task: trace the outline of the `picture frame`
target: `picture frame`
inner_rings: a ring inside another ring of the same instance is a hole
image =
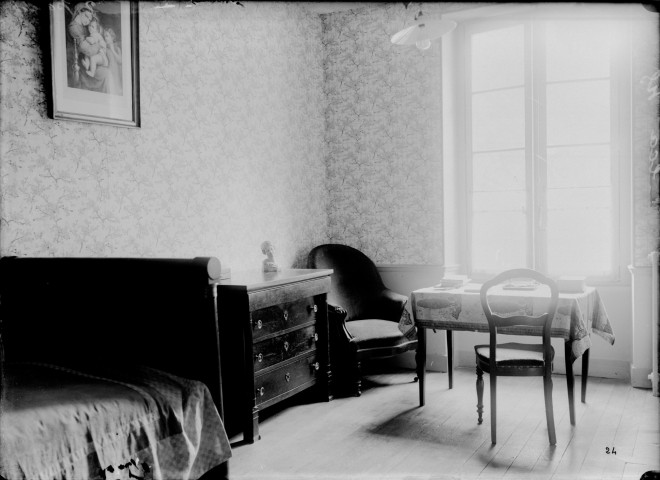
[[[49,98],[49,117],[58,120],[70,120],[140,128],[138,29],[138,1],[85,1],[57,0],[50,3],[50,70],[51,90]]]

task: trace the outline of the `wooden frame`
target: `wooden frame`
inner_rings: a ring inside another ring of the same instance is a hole
[[[50,42],[51,66],[50,70],[52,94],[49,104],[49,116],[54,119],[72,120],[132,127],[140,127],[139,90],[138,30],[138,12],[137,1],[117,1],[85,2],[66,0],[56,0],[50,6]]]

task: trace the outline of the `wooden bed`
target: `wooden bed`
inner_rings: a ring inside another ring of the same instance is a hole
[[[222,419],[222,389],[215,282],[220,274],[220,261],[211,257],[188,259],[94,258],[29,258],[7,257],[0,259],[1,404],[0,475],[7,479],[118,478],[168,479],[173,478],[227,478],[230,449]]]

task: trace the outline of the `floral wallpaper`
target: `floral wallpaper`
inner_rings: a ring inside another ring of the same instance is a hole
[[[487,5],[446,2],[415,4],[405,8],[402,2],[394,2],[354,12],[324,17],[325,91],[328,99],[326,140],[328,157],[329,235],[332,240],[360,248],[381,264],[443,264],[443,228],[442,179],[441,69],[440,65],[441,45],[438,40],[426,51],[394,46],[389,41],[392,34],[412,23],[413,16],[421,9],[428,16]],[[641,80],[658,69],[658,23],[656,18],[634,32],[633,62],[634,78],[641,82],[633,86],[633,231],[632,260],[635,265],[649,265],[648,254],[659,247],[659,211],[650,206],[649,145],[652,129],[657,129],[657,101],[648,101],[647,83]]]
[[[650,264],[649,253],[660,248],[660,210],[651,204],[651,165],[648,160],[653,153],[651,143],[654,133],[657,140],[659,124],[657,78],[654,89],[652,77],[660,72],[659,60],[660,56],[658,37],[659,27],[657,13],[654,21],[640,22],[640,27],[633,30],[633,100],[634,104],[633,115],[633,232],[633,266],[646,266]],[[656,174],[655,181],[659,182]]]
[[[442,142],[440,42],[425,51],[394,46],[388,38],[410,23],[418,9],[396,1],[318,17],[294,2],[242,2],[245,7],[219,2],[197,2],[194,8],[155,9],[157,2],[140,2],[139,39],[142,129],[134,129],[47,119],[41,35],[49,28],[32,2],[0,1],[0,255],[77,256],[152,256],[185,257],[212,254],[234,270],[261,265],[260,243],[267,238],[277,247],[276,260],[283,266],[303,266],[308,249],[325,241],[346,243],[361,249],[379,264],[443,264]],[[634,86],[635,124],[633,180],[633,263],[647,266],[647,253],[658,246],[658,212],[649,205],[648,147],[657,111],[640,79],[657,69],[658,47],[640,32],[633,58],[638,85]],[[472,7],[476,4],[441,2],[424,4],[425,15]]]
[[[418,9],[404,7],[403,3],[391,3],[384,6],[374,6],[357,12],[339,13],[325,17],[323,30],[325,86],[328,104],[326,115],[327,170],[329,203],[328,218],[329,236],[332,242],[345,243],[360,249],[379,264],[443,264],[442,172],[441,73],[441,46],[437,41],[426,51],[391,45],[390,36],[410,23]],[[437,10],[437,6],[429,6],[426,11]]]
[[[309,248],[326,240],[326,213],[323,68],[320,18],[291,3],[241,2],[245,5],[199,2],[191,8],[156,9],[156,2],[139,2],[140,81],[142,128],[136,129],[47,119],[42,52],[38,36],[49,28],[39,17],[34,3],[0,2],[0,101],[0,188],[0,254],[27,256],[115,256],[170,257],[216,256],[232,270],[261,267],[260,242],[269,238],[275,245],[277,262],[284,267],[304,265]]]

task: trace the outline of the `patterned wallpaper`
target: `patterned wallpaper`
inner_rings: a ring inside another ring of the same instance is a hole
[[[47,119],[41,53],[36,35],[43,29],[32,3],[0,2],[1,105],[0,114],[1,231],[0,254],[28,256],[122,256],[167,257],[216,256],[231,269],[259,268],[263,257],[259,246],[264,239],[272,240],[277,250],[275,258],[283,267],[301,266],[310,248],[326,240],[326,216],[323,69],[320,18],[290,3],[244,2],[245,7],[200,2],[193,8],[154,9],[155,2],[140,2],[139,32],[142,129],[132,129]]]
[[[660,58],[657,15],[655,15],[656,21],[649,21],[633,31],[633,96],[634,102],[633,127],[633,200],[634,204],[633,235],[633,266],[645,266],[651,264],[647,254],[660,247],[660,212],[657,207],[651,206],[650,193],[650,169],[649,158],[651,151],[650,142],[654,131],[657,137],[659,127],[658,108],[659,96],[653,97],[648,88],[651,83],[649,79],[656,72],[660,72],[658,63]],[[657,175],[655,181],[658,182]]]
[[[329,240],[359,247],[380,264],[443,264],[441,137],[440,43],[426,51],[390,45],[389,36],[411,22],[417,8],[405,9],[402,2],[374,5],[361,10],[318,17],[291,3],[243,2],[246,7],[200,2],[193,8],[154,9],[152,1],[140,3],[141,130],[47,119],[38,33],[43,30],[31,3],[0,1],[0,255],[180,256],[215,255],[234,270],[261,265],[260,241],[270,238],[277,247],[276,259],[283,266],[302,266],[310,246]],[[648,133],[655,116],[643,84],[635,93],[634,220],[634,264],[647,265],[646,255],[658,243],[658,214],[648,204]],[[647,44],[633,57],[640,79],[658,61],[657,44]],[[424,4],[425,15],[464,8],[467,4],[446,2]]]
[[[328,146],[329,234],[332,240],[361,248],[381,264],[443,264],[442,215],[441,166],[442,154],[440,42],[435,42],[428,51],[390,45],[389,36],[411,23],[420,6],[414,3],[406,9],[401,2],[368,8],[360,12],[331,15],[324,19],[325,89],[328,99],[326,142]],[[657,100],[649,103],[645,82],[633,85],[633,102],[635,128],[633,142],[633,230],[632,260],[635,265],[649,265],[648,253],[659,247],[659,211],[650,206],[648,162],[650,131],[657,128]],[[658,69],[658,29],[657,20],[635,31],[633,54],[634,78],[640,80]],[[445,2],[421,4],[426,16],[488,5]]]
[[[427,51],[392,45],[390,36],[410,23],[418,9],[412,7],[405,9],[402,3],[392,3],[385,6],[374,6],[356,13],[335,14],[324,18],[325,90],[328,100],[326,141],[328,148],[329,237],[333,242],[346,243],[362,250],[379,264],[443,264],[442,211],[442,167],[441,78],[440,45],[437,41]],[[436,10],[436,5],[424,10]]]

